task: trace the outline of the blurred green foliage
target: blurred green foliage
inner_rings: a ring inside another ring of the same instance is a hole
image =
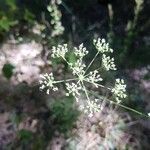
[[[22,142],[29,140],[32,138],[32,132],[24,129],[23,129],[19,131],[18,134],[18,135]]]
[[[9,31],[10,27],[16,25],[18,22],[16,17],[15,19],[15,13],[16,15],[17,8],[15,0],[1,0],[0,3],[0,32]]]
[[[3,36],[5,32],[8,32],[13,27],[17,25],[22,21],[27,21],[25,22],[33,23],[34,15],[27,9],[29,8],[24,7],[20,7],[17,2],[17,0],[1,0],[0,3],[0,35]]]
[[[67,132],[68,131],[73,128],[74,124],[77,119],[79,115],[79,110],[78,112],[74,105],[74,99],[71,97],[67,98],[65,98],[58,100],[56,100],[50,107],[51,111],[53,116],[52,116],[54,124],[55,124],[55,130],[57,130],[62,133],[66,134]]]
[[[46,112],[46,117],[43,116],[45,116],[43,112],[43,114],[41,114],[41,117],[38,123],[38,131],[34,133],[33,132],[26,129],[22,129],[17,131],[17,137],[15,141],[11,144],[9,145],[11,149],[24,149],[24,148],[28,149],[37,150],[41,150],[46,149],[46,148],[50,141],[53,137],[58,135],[59,133],[60,135],[62,134],[67,137],[71,134],[71,130],[74,126],[77,119],[79,115],[79,111],[76,108],[74,104],[74,101],[72,97],[67,97],[69,98],[64,98],[55,100],[52,102],[51,100],[47,105],[47,106],[49,110],[47,114]],[[37,116],[40,117],[40,114]]]

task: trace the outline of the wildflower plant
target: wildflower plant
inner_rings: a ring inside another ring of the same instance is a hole
[[[90,70],[91,65],[92,65],[97,58],[100,57],[102,62],[102,66],[104,67],[106,71],[108,71],[113,70],[111,71],[117,70],[116,66],[114,62],[114,58],[109,57],[109,53],[113,53],[113,49],[111,49],[108,43],[106,43],[105,39],[102,39],[98,38],[93,40],[93,43],[97,51],[96,55],[93,58],[91,62],[87,65],[86,65],[84,61],[84,57],[89,53],[87,49],[82,45],[84,44],[79,45],[79,47],[74,47],[73,50],[76,60],[74,63],[68,61],[67,58],[67,53],[69,52],[67,44],[64,44],[52,47],[52,52],[51,56],[54,58],[59,58],[64,60],[72,73],[73,78],[62,80],[55,80],[53,73],[41,75],[40,85],[41,83],[40,89],[42,90],[46,89],[46,93],[49,94],[51,89],[54,91],[58,90],[58,88],[57,84],[60,83],[64,82],[66,87],[66,96],[72,95],[75,99],[76,101],[79,105],[79,109],[85,113],[90,117],[92,117],[94,113],[100,111],[101,109],[101,99],[98,98],[100,97],[96,95],[95,96],[94,91],[88,90],[87,84],[90,84],[96,88],[103,88],[111,93],[115,99],[109,101],[111,102],[125,108],[129,110],[131,110],[140,114],[140,113],[120,104],[122,100],[126,98],[127,97],[126,90],[126,85],[123,79],[116,79],[113,87],[107,87],[102,84],[103,79],[102,75],[99,71],[101,67],[98,67],[98,68],[94,70]],[[82,96],[86,96],[86,101],[82,101]]]
[[[50,24],[51,22],[52,30],[51,36],[53,37],[63,34],[64,30],[64,26],[63,28],[61,21],[61,16],[62,16],[61,12],[58,7],[60,4],[61,6],[62,1],[60,0],[51,0],[50,4],[48,5],[47,10],[49,11],[51,18],[52,18]]]

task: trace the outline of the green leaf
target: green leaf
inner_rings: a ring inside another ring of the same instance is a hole
[[[30,24],[34,23],[34,20],[35,16],[27,9],[25,9],[24,19],[30,23],[32,23]]]
[[[11,78],[13,74],[13,70],[15,67],[11,64],[7,63],[9,64],[4,64],[3,68],[2,69],[3,75],[8,79],[10,79]]]
[[[68,53],[68,62],[74,64],[76,61],[77,60],[75,54],[73,52],[69,52],[71,53]]]
[[[5,31],[9,31],[10,27],[13,26],[18,23],[16,20],[12,21],[10,19],[5,16],[1,18],[0,23],[0,29]]]
[[[16,0],[6,0],[7,5],[13,10],[16,10],[17,8],[16,4]]]

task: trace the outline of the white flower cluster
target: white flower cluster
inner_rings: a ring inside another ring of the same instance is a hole
[[[62,80],[58,81],[54,81],[54,78],[52,73],[48,75],[49,74],[41,75],[42,79],[40,82],[41,86],[40,89],[47,89],[47,94],[49,94],[49,89],[55,90],[59,89],[53,84],[57,84],[62,82],[66,82],[66,90],[67,88],[66,96],[68,96],[71,94],[75,97],[76,101],[80,104],[83,104],[79,107],[83,109],[83,112],[88,113],[90,117],[91,116],[100,109],[98,100],[90,100],[91,96],[91,94],[89,97],[90,91],[86,88],[85,83],[91,84],[98,88],[99,87],[104,88],[108,90],[113,93],[116,97],[117,102],[119,102],[121,98],[125,98],[126,96],[125,91],[126,93],[126,85],[124,84],[124,80],[117,79],[115,85],[115,86],[111,91],[111,88],[107,88],[99,83],[103,80],[100,75],[98,69],[91,71],[87,73],[88,70],[98,55],[99,53],[95,55],[95,56],[91,62],[86,66],[83,61],[84,56],[88,54],[88,52],[82,43],[78,48],[74,46],[74,53],[76,57],[77,60],[73,63],[68,62],[67,60],[66,53],[68,52],[68,48],[67,44],[62,44],[64,45],[58,45],[57,47],[53,46],[52,51],[52,55],[50,55],[54,58],[63,58],[63,60],[67,63],[75,78],[71,79]],[[98,41],[94,40],[95,42],[95,46],[98,50],[98,51],[102,53],[107,52],[112,52],[113,50],[109,48],[109,46],[105,41],[104,39],[98,39]],[[116,70],[115,64],[114,63],[114,59],[106,56],[105,54],[102,54],[102,64],[105,66],[106,70]],[[79,98],[81,95],[81,91],[86,97],[87,101],[85,102],[79,102]]]
[[[109,43],[108,42],[107,44],[105,39],[100,39],[99,37],[96,41],[96,39],[93,40],[93,43],[95,47],[97,50],[98,51],[101,53],[110,52],[112,53],[113,51],[114,50],[109,47]]]
[[[104,80],[100,77],[100,73],[99,75],[97,70],[93,70],[95,71],[91,71],[85,80],[93,84],[94,85],[96,86],[94,87],[98,87],[97,81],[98,82]]]
[[[114,58],[110,58],[112,57],[106,55],[105,53],[109,53],[107,52],[113,53],[113,49],[111,49],[108,43],[107,44],[105,39],[101,39],[99,38],[96,40],[95,38],[93,41],[94,44],[98,52],[98,53],[102,53],[102,64],[107,71],[112,70],[117,70],[116,66],[114,62]]]
[[[68,84],[70,83],[66,83],[66,88],[68,91],[68,93],[66,93],[66,96],[69,96],[71,94],[75,97],[78,102],[78,96],[80,95],[79,91],[81,90],[81,85],[79,85],[74,83]]]
[[[113,89],[112,88],[112,93],[115,95],[116,99],[117,102],[120,103],[122,101],[120,100],[127,97],[126,92],[126,87],[125,83],[123,79],[116,79],[115,85]]]
[[[144,0],[135,0],[136,4],[135,8],[134,9],[135,16],[136,16],[139,14],[137,13],[141,13],[140,12],[143,8]]]
[[[58,45],[57,47],[53,46],[52,49],[52,55],[50,55],[54,58],[59,58],[60,57],[65,58],[65,55],[68,51],[67,44],[62,44],[64,45]]]
[[[84,104],[80,105],[79,109],[89,116],[90,117],[92,117],[94,113],[101,111],[100,110],[100,105],[98,101],[99,101],[99,99],[95,99],[93,100],[87,101],[87,104],[82,105]]]
[[[63,2],[60,0],[52,0],[50,4],[49,6],[48,4],[47,10],[49,11],[52,18],[51,21],[51,25],[53,26],[52,33],[52,37],[57,36],[63,34],[64,30],[64,26],[63,28],[61,21],[61,15],[62,17],[61,13],[58,8],[58,4],[59,5]]]
[[[117,70],[116,67],[116,65],[114,63],[114,58],[110,58],[110,56],[106,56],[104,53],[102,56],[102,64],[105,68],[107,71],[112,70]]]
[[[70,67],[72,71],[73,75],[77,75],[80,79],[80,80],[84,80],[83,79],[85,72],[84,68],[87,66],[83,63],[83,60],[82,60],[84,56],[88,54],[88,52],[84,46],[83,47],[83,43],[79,45],[79,48],[75,47],[74,48],[74,53],[77,57],[78,58],[76,62],[74,64],[70,63],[69,64]]]
[[[46,89],[46,93],[49,94],[51,88],[53,91],[57,91],[59,89],[55,86],[54,85],[55,83],[53,73],[47,74],[47,73],[43,75],[40,75],[41,79],[39,82],[41,84],[40,89],[41,90]]]
[[[84,46],[83,47],[83,43],[79,45],[79,48],[76,47],[74,48],[75,52],[74,52],[76,56],[77,56],[82,59],[84,56],[88,54],[88,52]]]
[[[73,64],[71,63],[69,64],[71,69],[72,69],[72,71],[73,75],[82,76],[84,73],[85,72],[84,69],[86,66],[82,61],[83,60],[79,59]]]

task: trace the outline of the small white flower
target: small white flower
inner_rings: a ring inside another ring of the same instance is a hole
[[[84,46],[83,47],[83,43],[79,45],[79,48],[75,47],[74,48],[75,52],[74,52],[76,56],[77,56],[82,59],[84,56],[88,54],[88,52]]]
[[[115,95],[116,99],[116,100],[119,104],[121,101],[120,99],[126,98],[127,97],[126,92],[126,87],[125,83],[123,79],[116,79],[115,85],[113,89],[112,90],[113,94]]]
[[[109,52],[111,52],[112,54],[113,50],[113,49],[110,48],[108,42],[107,44],[105,39],[100,39],[99,37],[96,41],[96,39],[93,40],[93,43],[97,50],[102,53]]]
[[[112,70],[117,70],[116,67],[116,65],[114,63],[114,58],[110,58],[110,56],[106,56],[104,53],[102,56],[102,64],[105,68],[107,71]]]
[[[86,81],[87,81],[93,84],[97,87],[98,87],[97,82],[102,81],[103,80],[98,73],[98,71],[96,70],[92,71],[91,71],[88,76],[87,78],[86,76]]]
[[[91,101],[87,101],[87,103],[85,107],[84,108],[84,113],[88,114],[89,117],[92,117],[94,113],[101,111],[100,110],[100,104],[98,104],[98,99],[94,99],[93,101],[89,100]]]
[[[41,86],[40,85],[40,90],[46,89],[46,93],[49,94],[51,88],[53,91],[57,91],[58,89],[55,85],[54,87],[55,81],[54,80],[53,73],[47,74],[47,73],[43,75],[40,75],[41,79],[39,82]]]
[[[67,44],[62,44],[64,45],[58,45],[57,47],[53,46],[52,49],[52,55],[50,55],[54,58],[58,57],[59,58],[60,57],[65,58],[65,55],[68,51]]]
[[[150,113],[148,113],[149,118],[150,117]]]
[[[68,84],[70,83],[66,83],[66,88],[68,91],[68,93],[66,93],[66,96],[69,96],[71,93],[76,99],[77,100],[79,99],[76,97],[80,95],[79,91],[81,90],[81,85],[79,85],[74,83]]]
[[[85,66],[86,68],[85,64],[83,64],[81,59],[78,59],[74,64],[70,64],[70,68],[72,69],[73,76],[74,75],[80,76],[83,75],[85,71],[84,70]]]

